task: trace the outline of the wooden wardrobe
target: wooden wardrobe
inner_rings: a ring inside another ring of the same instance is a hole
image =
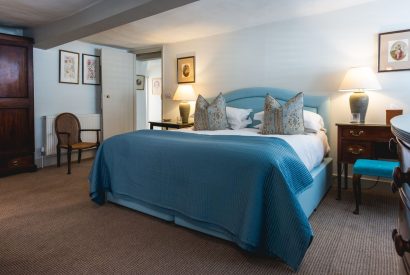
[[[35,171],[36,167],[34,163],[34,103],[33,98],[34,94],[33,89],[33,43],[32,39],[23,37],[0,34],[0,176],[4,176],[21,172]]]

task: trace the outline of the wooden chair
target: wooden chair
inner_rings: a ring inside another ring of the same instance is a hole
[[[70,113],[61,113],[56,117],[55,122],[55,131],[57,136],[58,142],[56,147],[57,151],[57,167],[60,167],[61,148],[65,149],[67,150],[67,154],[68,170],[67,174],[71,174],[71,154],[72,150],[78,150],[78,163],[82,162],[81,161],[82,150],[94,148],[98,148],[100,144],[99,139],[99,135],[100,129],[81,129],[80,123],[78,119],[74,114]],[[96,142],[82,142],[81,137],[81,132],[85,131],[96,131]]]

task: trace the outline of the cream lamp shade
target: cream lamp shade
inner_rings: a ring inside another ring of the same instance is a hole
[[[339,91],[349,91],[353,92],[349,99],[351,112],[353,114],[360,114],[360,122],[364,124],[368,106],[369,98],[365,91],[376,90],[380,90],[381,88],[380,84],[376,77],[371,68],[367,67],[355,67],[348,70],[344,78],[339,87]]]
[[[183,124],[188,123],[188,121],[190,110],[190,104],[186,101],[192,101],[196,100],[197,95],[192,86],[193,85],[179,85],[173,97],[173,100],[177,100],[182,101],[179,105],[179,109],[181,118]]]
[[[381,87],[376,77],[371,68],[367,67],[355,67],[348,70],[341,84],[340,83],[339,91],[357,91],[376,90],[380,90]]]
[[[187,101],[191,101],[196,100],[196,96],[197,96],[192,86],[193,85],[179,85],[173,97],[173,100]]]

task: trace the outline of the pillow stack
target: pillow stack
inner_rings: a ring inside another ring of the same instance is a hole
[[[303,110],[303,115],[304,133],[319,133],[317,132],[322,131],[326,132],[323,119],[320,115],[314,112]],[[254,127],[262,130],[264,123],[265,113],[266,112],[262,111],[261,112],[255,113],[253,119],[253,120],[257,122],[261,122]],[[270,97],[267,101],[265,98],[265,101],[271,102],[272,98]],[[276,102],[274,106],[278,106],[279,102]]]
[[[196,108],[194,116],[194,130],[222,130],[228,128],[235,130],[247,127],[252,121],[249,116],[253,109],[243,109],[230,107],[226,107],[226,103],[224,98],[222,94],[219,94],[212,103],[208,103],[200,94],[198,97],[196,103]]]
[[[259,121],[262,123],[254,127],[260,128],[260,134],[267,135],[279,134],[282,135],[292,135],[308,133],[316,133],[320,131],[325,131],[322,117],[314,112],[303,110],[303,93],[299,93],[282,106],[275,98],[267,94],[265,98],[264,111],[255,113],[253,117],[253,121]],[[216,97],[212,103],[208,103],[205,98],[199,95],[196,102],[196,108],[194,116],[194,130],[224,130],[228,128],[235,130],[245,128],[252,124],[250,116],[252,109],[246,109],[227,107],[222,93]]]

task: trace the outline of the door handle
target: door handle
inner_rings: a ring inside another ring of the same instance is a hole
[[[351,154],[357,155],[361,154],[364,150],[363,148],[357,148],[349,147],[348,150]]]
[[[362,135],[363,133],[364,135],[364,131],[362,130],[359,131],[355,130],[350,130],[349,133],[353,136],[358,137]]]

